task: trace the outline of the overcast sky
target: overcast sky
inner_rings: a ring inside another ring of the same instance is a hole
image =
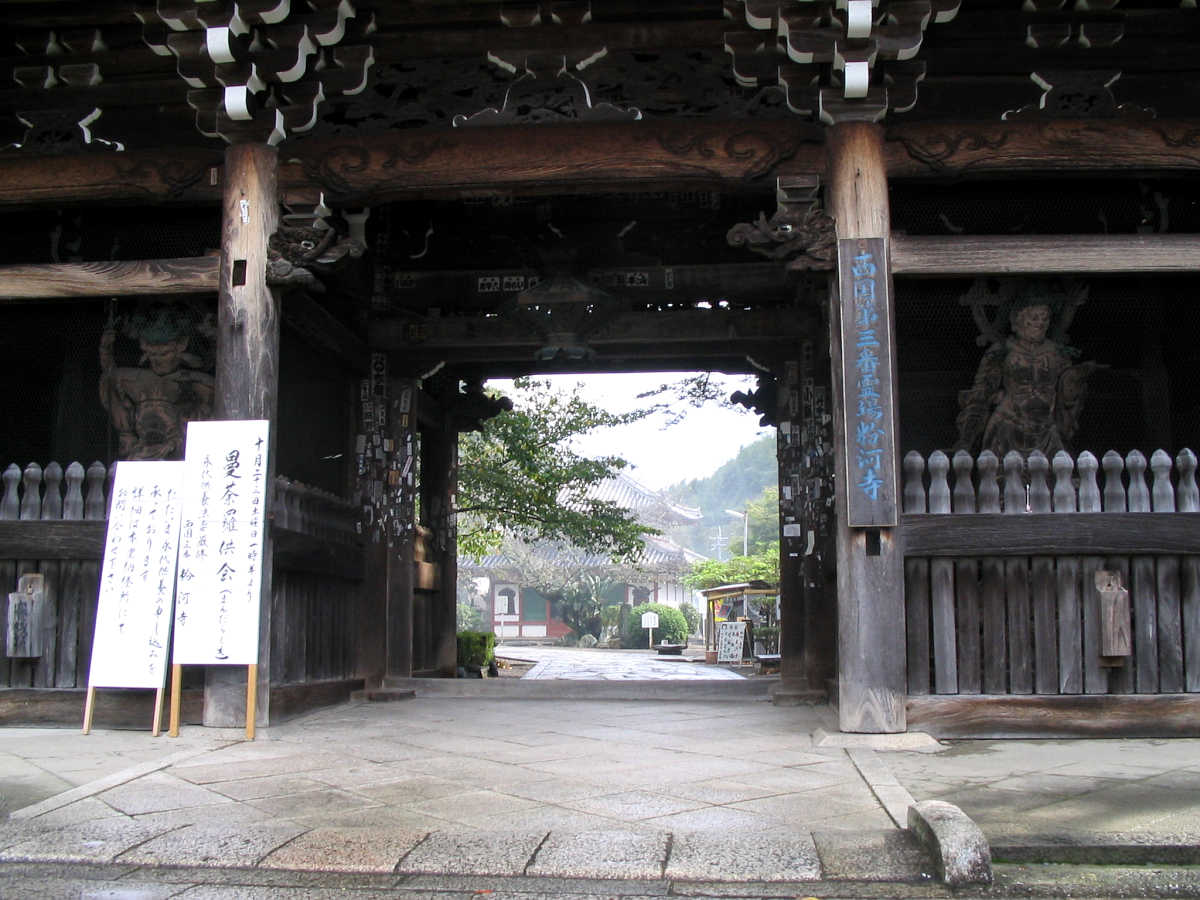
[[[624,471],[648,487],[659,491],[680,481],[708,476],[746,445],[772,430],[758,427],[758,415],[739,407],[709,404],[699,408],[686,407],[681,401],[673,401],[687,416],[678,424],[666,426],[663,416],[655,416],[627,426],[605,430],[581,440],[577,449],[588,456],[619,455],[630,461],[632,467]],[[637,394],[679,379],[687,373],[639,373],[595,376],[568,375],[543,377],[565,391],[578,382],[584,386],[584,397],[598,406],[617,412],[643,407],[654,401],[637,399]],[[725,385],[724,396],[738,389],[752,389],[754,379],[715,375]],[[495,380],[490,382],[504,392],[511,383]]]

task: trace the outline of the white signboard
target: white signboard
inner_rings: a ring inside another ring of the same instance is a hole
[[[187,436],[186,465],[176,599],[173,662],[179,664],[256,665],[258,658],[261,571],[267,483],[268,424],[267,420],[189,422]]]
[[[720,622],[718,627],[717,648],[717,662],[741,662],[743,656],[746,622]]]
[[[642,628],[659,628],[659,617],[657,613],[652,611],[643,613],[641,617],[641,624]]]
[[[163,688],[170,635],[184,470],[184,462],[120,461],[116,467],[101,578],[89,678],[90,687]]]

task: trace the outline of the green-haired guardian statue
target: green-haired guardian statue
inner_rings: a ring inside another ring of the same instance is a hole
[[[136,342],[141,352],[140,366],[117,366],[115,350],[118,322],[111,317],[102,334],[99,351],[101,374],[99,385],[100,399],[118,436],[119,458],[138,460],[182,459],[187,421],[210,418],[214,394],[214,376],[199,368],[202,364],[200,357],[188,351],[196,325],[187,312],[161,309],[130,316],[121,331]]]

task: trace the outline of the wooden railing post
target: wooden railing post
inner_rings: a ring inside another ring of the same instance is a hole
[[[930,565],[927,559],[913,557],[905,560],[905,605],[907,660],[907,686],[909,695],[922,695],[930,693]],[[905,513],[918,514],[925,513],[928,508],[923,480],[925,462],[919,453],[912,451],[905,455],[902,465],[904,474],[903,509]]]
[[[1079,583],[1080,561],[1078,557],[1059,557],[1056,569],[1056,586],[1058,617],[1058,643],[1059,689],[1060,693],[1083,693],[1083,638]],[[1054,513],[1075,513],[1078,509],[1073,481],[1074,461],[1066,451],[1058,451],[1052,461],[1055,483],[1052,499]]]
[[[1191,692],[1200,691],[1200,556],[1189,556],[1182,561],[1181,572],[1181,614],[1185,656],[1185,690]],[[1197,461],[1196,456],[1190,449],[1185,449],[1176,456],[1177,475],[1176,498],[1176,510],[1180,513],[1200,513],[1200,492],[1197,488],[1196,477]]]

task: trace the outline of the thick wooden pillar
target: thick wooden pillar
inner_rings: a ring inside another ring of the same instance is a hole
[[[828,129],[828,209],[836,221],[839,244],[839,271],[831,305],[831,360],[836,472],[838,627],[838,704],[840,729],[850,732],[883,733],[905,731],[905,644],[902,553],[896,519],[895,327],[889,266],[889,207],[881,128],[865,122],[841,122]],[[873,358],[881,361],[864,382],[863,366]],[[855,302],[870,292],[871,306]]]
[[[274,481],[275,465],[279,344],[279,302],[266,280],[267,242],[278,226],[277,155],[275,148],[256,145],[232,145],[226,150],[223,188],[221,256],[218,295],[218,326],[214,410],[216,419],[268,419],[271,423],[267,483]],[[206,673],[204,725],[219,727],[238,727],[245,721],[246,671],[243,667],[209,667]],[[270,713],[270,651],[273,550],[269,529],[264,535],[256,723],[267,725]]]
[[[456,673],[456,621],[457,537],[454,511],[457,491],[458,433],[443,412],[441,426],[422,431],[422,459],[421,482],[422,509],[426,524],[433,532],[430,551],[439,572],[438,584],[428,598],[426,632],[429,643],[424,657],[427,668],[439,677],[454,677]]]

